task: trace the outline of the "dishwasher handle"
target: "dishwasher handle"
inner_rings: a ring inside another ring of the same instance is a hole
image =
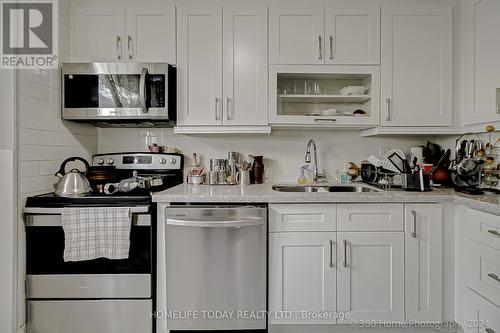
[[[225,228],[234,227],[243,227],[250,226],[261,225],[265,222],[263,217],[249,217],[247,218],[242,218],[226,220],[222,219],[193,219],[171,218],[167,218],[166,223],[169,225],[181,226],[190,227],[227,227]]]

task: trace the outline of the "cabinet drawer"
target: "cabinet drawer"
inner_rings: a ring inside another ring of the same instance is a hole
[[[336,205],[288,204],[277,204],[269,206],[269,228],[270,232],[283,231],[335,231],[336,227],[335,218]]]
[[[500,216],[479,211],[471,209],[469,209],[467,213],[467,222],[466,226],[469,237],[490,246],[500,250]]]
[[[337,227],[338,231],[403,231],[403,204],[343,204],[337,206]]]
[[[466,288],[465,293],[463,328],[465,333],[500,333],[500,307],[492,303],[479,295],[468,288]]]
[[[467,259],[466,267],[468,267],[466,285],[481,295],[500,306],[500,250],[495,249],[471,239],[466,239]]]

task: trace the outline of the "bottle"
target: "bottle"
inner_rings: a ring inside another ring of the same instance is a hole
[[[305,165],[300,168],[300,174],[297,181],[299,185],[304,185],[308,183],[308,179],[306,176],[306,170],[308,170],[308,165]]]
[[[342,171],[341,169],[340,178],[340,182],[343,184],[347,184],[349,182],[349,178],[346,164],[344,164]]]
[[[254,160],[254,161],[251,174],[253,174],[253,183],[256,184],[262,184],[264,181],[264,169],[263,156],[253,156]]]

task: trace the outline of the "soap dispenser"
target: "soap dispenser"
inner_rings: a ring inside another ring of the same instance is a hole
[[[343,184],[347,184],[349,181],[349,177],[348,173],[347,166],[348,165],[344,164],[343,168],[340,174],[340,182]]]
[[[300,168],[300,174],[297,181],[299,184],[304,185],[308,183],[309,181],[308,176],[307,178],[306,173],[308,173],[309,169],[308,170],[309,166],[307,165],[305,165]]]

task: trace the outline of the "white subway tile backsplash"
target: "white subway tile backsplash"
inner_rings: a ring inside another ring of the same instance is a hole
[[[206,168],[210,158],[225,158],[228,151],[237,151],[244,154],[264,155],[267,161],[266,177],[268,181],[295,181],[299,173],[299,167],[305,164],[304,157],[307,141],[311,138],[315,140],[318,147],[318,155],[320,163],[320,167],[326,169],[330,179],[334,179],[337,170],[342,169],[344,163],[352,161],[358,164],[371,154],[378,155],[380,146],[387,146],[409,151],[410,147],[425,144],[423,140],[416,138],[401,137],[381,138],[361,138],[358,131],[342,131],[284,130],[273,131],[271,136],[246,135],[234,136],[221,135],[201,136],[174,135],[172,129],[131,129],[103,128],[99,130],[98,151],[101,153],[121,151],[147,151],[147,145],[154,142],[171,147],[178,147],[186,157],[190,157],[192,152],[196,152],[202,156]],[[189,160],[186,160],[186,166],[189,166]]]
[[[20,110],[19,118],[20,124],[20,128],[24,128],[40,130],[51,131],[58,131],[59,128],[58,119],[55,117],[46,116],[38,114],[27,112],[24,110]]]

